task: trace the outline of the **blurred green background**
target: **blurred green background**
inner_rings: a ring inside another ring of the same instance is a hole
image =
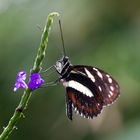
[[[121,95],[117,101],[112,106],[105,108],[100,116],[92,120],[85,119],[75,115],[73,122],[70,122],[65,115],[65,89],[61,86],[49,87],[46,89],[40,89],[34,92],[31,98],[28,108],[25,113],[25,119],[22,119],[17,125],[18,130],[15,130],[10,139],[13,140],[39,140],[37,139],[46,140],[129,140],[140,140],[140,0],[79,0],[75,1],[67,0],[39,0],[0,0],[0,132],[2,131],[4,126],[6,126],[16,107],[24,91],[20,90],[16,93],[13,92],[13,88],[17,72],[23,70],[29,73],[34,61],[42,32],[38,27],[39,26],[43,29],[46,18],[49,13],[55,11],[59,12],[61,16],[64,37],[67,54],[73,64],[84,64],[99,67],[110,73],[119,82],[121,89]],[[61,41],[58,23],[58,18],[54,18],[54,22],[49,39],[49,44],[44,62],[44,69],[55,63],[57,59],[61,56]],[[55,76],[51,75],[45,78],[49,81]]]

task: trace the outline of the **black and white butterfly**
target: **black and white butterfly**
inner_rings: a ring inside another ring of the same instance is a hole
[[[103,107],[113,103],[116,99],[120,93],[118,83],[108,74],[102,70],[94,67],[81,65],[72,65],[69,60],[67,56],[64,56],[63,58],[57,61],[55,67],[57,71],[60,75],[60,81],[66,89],[66,113],[69,119],[72,120],[72,114],[74,109],[77,112],[82,116],[86,117],[87,118],[92,118],[100,113]]]
[[[88,118],[92,118],[100,114],[103,107],[113,103],[116,100],[120,93],[120,91],[118,83],[107,73],[100,69],[91,66],[79,65],[72,65],[69,60],[65,53],[64,43],[62,33],[61,25],[60,23],[61,36],[62,38],[64,55],[61,59],[57,61],[55,65],[54,65],[56,70],[60,76],[59,78],[59,82],[63,84],[63,85],[66,89],[66,113],[69,119],[72,120],[73,112],[74,109],[77,112],[82,116]]]

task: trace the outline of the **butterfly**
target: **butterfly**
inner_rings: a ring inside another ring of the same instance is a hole
[[[98,68],[90,66],[80,65],[72,65],[69,60],[69,59],[66,55],[65,49],[64,46],[64,42],[63,38],[61,24],[59,19],[59,21],[60,29],[62,42],[63,52],[63,57],[57,61],[55,65],[54,64],[55,69],[58,73],[60,75],[59,80],[60,83],[65,87],[66,91],[66,112],[67,116],[71,121],[73,116],[73,111],[80,114],[82,116],[86,118],[92,118],[100,114],[103,108],[104,107],[113,103],[117,98],[120,94],[120,89],[118,84],[109,74]]]
[[[73,113],[73,109],[74,110],[82,116],[86,118],[92,118],[100,114],[103,107],[113,103],[116,100],[120,93],[119,86],[117,82],[107,73],[102,70],[101,69],[90,66],[80,65],[72,65],[69,60],[68,56],[63,56],[61,59],[56,62],[55,67],[60,76],[60,81],[66,89],[66,113],[69,119],[72,120]]]

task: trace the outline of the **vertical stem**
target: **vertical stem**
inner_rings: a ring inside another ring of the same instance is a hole
[[[13,115],[9,121],[8,125],[6,126],[0,136],[0,140],[4,140],[8,139],[9,136],[13,131],[15,127],[15,126],[20,119],[23,115],[23,111],[27,108],[28,103],[32,93],[30,89],[26,89],[24,92],[23,96],[22,96],[19,104],[15,110],[15,111]],[[40,71],[43,59],[45,56],[45,52],[48,42],[48,37],[50,32],[51,26],[53,22],[53,17],[55,16],[59,16],[59,14],[55,12],[48,14],[47,20],[46,27],[45,25],[44,31],[41,38],[41,42],[38,50],[37,55],[34,62],[33,68],[31,72],[32,73],[38,73]]]

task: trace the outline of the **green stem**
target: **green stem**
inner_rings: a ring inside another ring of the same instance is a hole
[[[6,126],[0,136],[0,140],[4,140],[8,139],[9,136],[16,127],[17,126],[15,126],[20,119],[22,116],[23,118],[23,112],[27,107],[30,97],[32,93],[30,89],[26,89],[24,92],[23,96],[21,98],[20,102],[13,115],[9,121],[8,125]],[[52,23],[53,23],[53,17],[55,16],[59,16],[59,14],[55,12],[48,14],[47,20],[46,27],[45,25],[44,31],[41,38],[41,42],[38,50],[37,55],[34,62],[33,68],[31,72],[32,73],[38,73],[40,71],[43,59],[45,56],[45,52],[48,42],[48,38]]]

